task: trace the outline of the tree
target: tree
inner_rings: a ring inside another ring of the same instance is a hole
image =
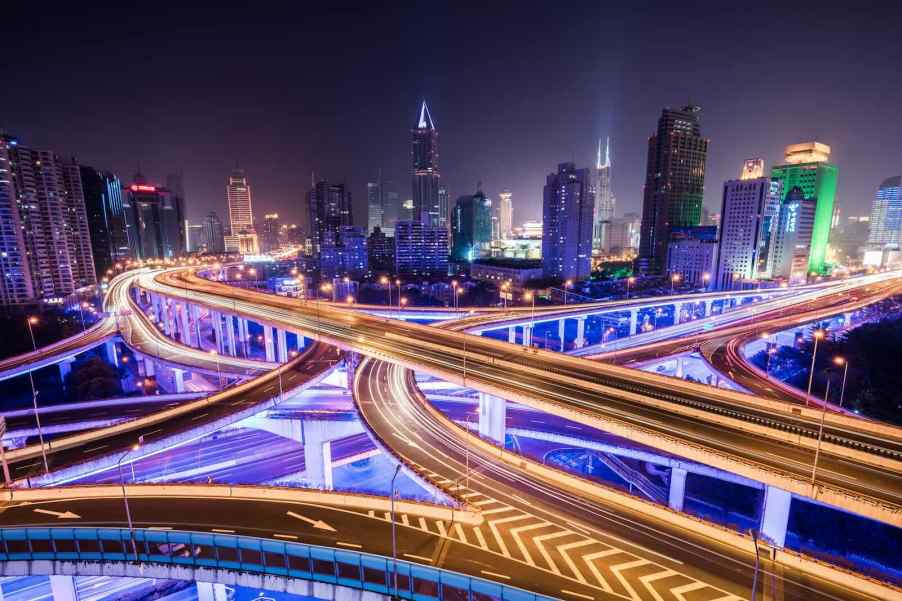
[[[65,385],[67,399],[71,402],[76,402],[115,397],[123,394],[119,373],[114,366],[95,356],[76,363],[72,370],[66,377]]]

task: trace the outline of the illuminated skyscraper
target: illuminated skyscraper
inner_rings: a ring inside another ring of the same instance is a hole
[[[93,258],[97,277],[102,278],[115,263],[128,259],[130,254],[123,205],[123,193],[121,181],[115,174],[100,171],[83,165],[80,169]]]
[[[437,132],[425,101],[422,102],[417,125],[411,132],[412,138],[411,154],[413,214],[412,219],[434,226],[447,225],[447,195],[445,199],[445,213],[442,213],[439,191],[440,183],[440,174],[438,168],[438,155]]]
[[[506,189],[499,194],[499,202],[497,207],[498,225],[498,233],[500,239],[510,239],[512,236],[513,224],[512,193]]]
[[[772,168],[772,178],[782,183],[782,202],[785,203],[792,192],[798,188],[799,197],[813,202],[815,206],[810,242],[807,272],[824,273],[826,252],[832,221],[838,174],[838,167],[829,163],[830,146],[816,142],[809,142],[787,146],[785,150],[785,164]]]
[[[243,169],[235,168],[228,178],[226,190],[230,224],[229,233],[225,238],[226,251],[244,254],[257,254],[259,250],[259,242],[254,228],[251,187]]]
[[[204,242],[208,252],[215,253],[225,253],[224,232],[223,223],[215,212],[209,212],[203,222]]]
[[[452,216],[452,233],[453,237],[452,256],[455,261],[464,262],[471,262],[489,253],[492,239],[492,207],[491,200],[487,198],[481,190],[477,190],[475,194],[458,197]]]
[[[779,210],[781,196],[781,183],[762,176],[764,167],[762,158],[745,162],[740,174],[740,179],[728,181],[724,184],[716,268],[712,275],[715,289],[730,289],[752,281],[758,277],[762,266],[766,261],[770,241],[771,225]]]
[[[382,173],[380,168],[377,180],[374,182],[367,182],[368,232],[372,232],[376,227],[383,228],[385,224],[385,218],[386,212],[384,192],[382,181]]]
[[[265,214],[259,235],[260,251],[266,253],[279,250],[280,246],[279,233],[280,235],[280,222],[278,213]]]
[[[602,151],[601,140],[599,140],[595,173],[595,196],[593,239],[593,249],[603,250],[606,246],[606,235],[615,211],[615,199],[612,185],[610,151],[610,140],[608,137],[605,144],[604,158],[602,162]]]
[[[701,136],[699,119],[700,107],[688,105],[678,110],[664,109],[658,123],[657,131],[649,138],[647,167],[643,203],[640,248],[637,268],[641,273],[661,273],[664,267],[671,227],[699,226],[701,219],[707,149],[709,141]]]
[[[164,187],[151,184],[140,173],[135,176],[133,183],[124,189],[123,203],[131,255],[141,260],[154,259],[172,259],[184,254],[186,249],[184,221],[184,213],[180,197]]]
[[[342,228],[352,226],[351,195],[344,184],[332,184],[321,180],[316,183],[309,193],[308,200],[309,220],[314,253],[318,259],[321,275],[328,278],[343,272],[342,255],[342,241],[341,236]]]
[[[883,181],[877,191],[872,205],[869,234],[867,244],[870,250],[882,250],[888,247],[898,249],[902,243],[902,177],[894,176]]]
[[[591,265],[593,218],[595,198],[590,180],[589,169],[576,169],[574,163],[563,163],[558,165],[558,172],[548,175],[544,186],[542,251],[543,269],[545,276],[563,279],[583,279],[589,276]]]

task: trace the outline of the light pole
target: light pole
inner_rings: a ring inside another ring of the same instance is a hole
[[[814,344],[808,384],[805,402],[806,408],[809,404],[809,399],[811,395],[817,350],[818,346],[818,341],[824,337],[824,333],[823,330],[816,330],[813,334]]]
[[[703,286],[704,289],[707,289],[711,278],[711,275],[706,272],[702,274]]]
[[[130,512],[130,508],[127,495],[125,483],[121,467],[121,463],[130,452],[137,451],[140,447],[140,443],[136,443],[124,453],[117,462],[117,468],[121,486],[124,504],[133,552],[136,561],[138,560],[138,556],[132,519]]]
[[[222,383],[221,364],[218,358],[218,354],[216,350],[211,349],[209,352],[212,356],[214,356],[217,368],[219,388],[222,389],[223,386]]]
[[[507,307],[508,294],[510,289],[510,281],[502,283],[500,290],[500,296],[503,303],[503,307],[506,311]]]
[[[827,373],[827,384],[823,403],[822,412],[819,428],[816,451],[813,464],[811,479],[811,486],[814,487],[817,468],[823,433],[830,386],[830,371],[828,368]]]
[[[84,333],[86,329],[84,318],[84,309],[86,309],[88,305],[87,301],[82,301],[79,306],[81,323],[82,327],[82,332]]]
[[[392,538],[393,575],[393,579],[394,595],[397,596],[398,592],[398,578],[397,555],[397,540],[396,531],[395,508],[395,481],[401,469],[401,465],[398,464],[391,480],[390,492],[391,494],[391,506]]]
[[[388,295],[387,306],[390,310],[391,304],[391,281],[384,275],[380,277],[379,282],[382,285],[386,286],[387,291]]]
[[[848,366],[848,361],[844,357],[838,356],[834,358],[834,362],[836,365],[843,366],[843,375],[841,387],[841,393],[839,405],[840,409],[843,407],[844,395],[847,380]]]
[[[616,330],[612,327],[607,327],[609,328],[606,328],[603,334],[602,341],[602,346],[606,345],[608,335],[614,332]]]
[[[32,370],[29,370],[29,378],[32,394],[34,415],[39,436],[39,441],[41,448],[43,462],[45,470],[45,474],[49,474],[49,468],[38,409],[37,402],[37,393],[34,382]],[[26,320],[27,325],[33,347],[33,351],[37,352],[35,340],[33,332],[32,325],[38,323],[38,318],[34,316],[29,316]]]
[[[458,284],[456,280],[452,280],[451,284],[452,292],[452,305],[455,310],[457,309],[457,290]]]
[[[636,278],[633,276],[629,276],[628,278],[627,276],[626,297],[627,301],[630,297],[630,286],[635,282]]]
[[[758,546],[757,532],[753,529],[750,529],[750,533],[753,539],[755,551],[755,569],[753,579],[751,597],[751,601],[756,601],[757,591],[757,584],[760,562],[760,558]]]
[[[573,282],[570,278],[564,282],[564,305],[568,304],[568,290],[573,287]]]
[[[531,308],[532,306],[531,315],[531,321],[534,322],[535,320],[535,296],[536,296],[535,292],[527,290],[523,295],[523,299],[527,301],[531,301]]]
[[[673,295],[675,291],[675,283],[679,281],[681,278],[680,274],[676,273],[675,273],[671,275],[671,295]]]

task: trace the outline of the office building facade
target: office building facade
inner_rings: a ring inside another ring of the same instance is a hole
[[[448,257],[449,245],[448,228],[429,225],[417,220],[397,222],[395,229],[395,272],[400,275],[422,277],[426,278],[448,276]]]
[[[352,216],[351,195],[344,184],[331,184],[324,179],[315,183],[308,196],[308,207],[313,253],[317,258],[321,277],[332,277],[344,273],[345,265],[343,258],[343,243],[341,238],[342,228],[352,226]]]
[[[386,235],[378,225],[368,237],[367,242],[368,265],[370,270],[377,273],[393,273],[395,268],[395,258],[394,237]]]
[[[678,276],[680,281],[694,287],[701,287],[709,285],[716,264],[718,247],[716,226],[693,226],[691,227],[676,227],[671,230],[671,237],[668,247],[666,269],[669,276]]]
[[[440,174],[438,166],[438,134],[425,101],[423,101],[420,110],[417,125],[411,132],[412,139],[411,150],[412,184],[412,205],[413,214],[410,219],[420,221],[431,226],[444,225],[447,229],[447,192],[445,192],[445,206],[443,215],[440,200]]]
[[[608,246],[606,240],[608,231],[615,212],[615,199],[613,189],[611,173],[612,168],[610,156],[610,138],[606,138],[604,150],[604,158],[602,158],[602,149],[601,140],[599,140],[595,172],[595,198],[593,236],[593,249],[603,251]]]
[[[261,252],[266,253],[277,251],[280,249],[280,221],[278,213],[265,214],[258,234]]]
[[[578,280],[590,276],[593,233],[593,221],[595,197],[591,184],[589,169],[577,169],[573,163],[561,163],[558,167],[558,172],[547,175],[543,198],[542,255],[545,277]]]
[[[664,267],[671,228],[698,226],[701,220],[707,150],[709,141],[701,135],[699,115],[700,107],[689,105],[678,110],[664,109],[658,123],[657,131],[649,138],[646,176],[643,200],[640,248],[636,268],[643,273],[660,273]]]
[[[204,242],[208,252],[216,254],[225,253],[224,229],[223,224],[216,212],[210,211],[203,220]]]
[[[608,226],[603,253],[610,255],[628,255],[637,253],[640,244],[641,226],[641,216],[637,213],[627,213],[620,217],[614,217]]]
[[[898,249],[902,243],[902,176],[894,176],[883,181],[876,192],[872,205],[869,223],[869,233],[867,239],[867,245],[870,250],[882,250],[886,248],[893,248]]]
[[[259,241],[254,226],[252,203],[252,191],[246,175],[243,169],[235,168],[227,179],[226,196],[229,213],[229,231],[225,238],[225,244],[226,252],[245,254],[259,254]]]
[[[780,204],[777,225],[773,232],[768,260],[767,277],[785,279],[792,283],[804,282],[809,274],[811,248],[817,205],[817,200],[813,198],[806,198],[804,192],[796,185]]]
[[[496,211],[498,223],[498,238],[504,240],[512,239],[513,233],[513,218],[512,193],[506,189],[500,192]]]
[[[781,182],[760,175],[763,171],[763,160],[752,159],[745,162],[739,179],[724,182],[717,259],[713,277],[714,288],[723,290],[731,289],[758,278],[769,248],[772,221],[778,215],[781,196]]]
[[[140,173],[134,177],[134,182],[123,190],[123,207],[131,255],[140,260],[156,260],[174,259],[184,254],[186,250],[186,244],[184,224],[184,209],[181,203],[181,197],[170,192],[167,188],[149,183]]]
[[[799,193],[795,196],[812,201],[814,205],[814,215],[811,232],[807,271],[811,273],[824,273],[826,268],[826,255],[833,215],[838,175],[838,167],[829,163],[830,146],[816,142],[806,142],[785,147],[784,164],[776,166],[772,169],[772,178],[782,183],[783,204],[796,189]]]
[[[98,170],[88,166],[81,166],[80,170],[94,266],[98,278],[102,279],[116,263],[127,260],[130,256],[130,250],[123,206],[123,189],[121,181],[115,174]]]
[[[480,189],[473,194],[459,197],[454,208],[452,216],[452,237],[453,241],[451,254],[454,261],[469,263],[490,253],[492,238],[493,216],[492,203]]]

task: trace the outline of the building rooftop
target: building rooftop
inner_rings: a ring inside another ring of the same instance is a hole
[[[509,258],[505,257],[503,258],[483,258],[475,260],[473,263],[479,265],[494,267],[513,269],[542,269],[542,261],[539,259],[531,259]]]

